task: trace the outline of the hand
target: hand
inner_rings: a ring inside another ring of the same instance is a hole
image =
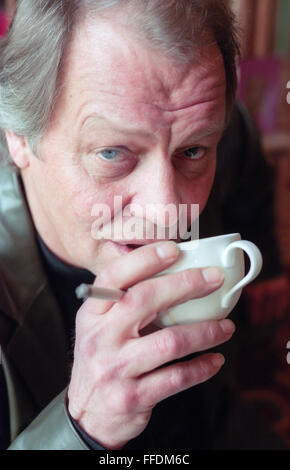
[[[159,367],[171,361],[188,355],[194,352],[206,350],[228,340],[234,331],[234,325],[230,320],[210,321],[161,329],[143,337],[140,332],[156,318],[158,312],[171,306],[193,298],[207,295],[222,285],[223,279],[212,276],[211,283],[206,281],[202,269],[192,269],[151,279],[146,279],[165,269],[177,259],[178,251],[177,245],[169,241],[147,245],[117,259],[97,278],[95,285],[101,287],[130,288],[118,303],[94,299],[88,299],[77,313],[76,324],[76,337],[73,368],[68,392],[69,412],[82,428],[94,439],[107,449],[120,449],[130,440],[140,434],[148,424],[153,408],[157,403],[174,394],[207,380],[218,372],[224,361],[220,354],[206,354],[186,362],[181,362],[161,368]]]
[[[261,281],[246,287],[244,291],[245,293],[245,297],[250,318],[253,324],[265,324],[272,320],[277,320],[285,314],[288,306],[289,306],[289,284],[286,276],[279,276],[279,277]]]

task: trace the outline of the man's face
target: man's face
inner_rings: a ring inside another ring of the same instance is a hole
[[[215,170],[216,148],[223,131],[225,119],[225,97],[226,83],[222,57],[217,46],[205,49],[200,63],[184,65],[172,61],[138,42],[125,28],[111,22],[100,23],[92,19],[84,22],[79,29],[69,47],[62,73],[63,87],[55,107],[50,125],[39,147],[40,159],[30,156],[28,168],[21,170],[32,215],[37,229],[49,248],[63,260],[73,265],[84,267],[97,273],[111,260],[129,251],[128,246],[112,241],[112,236],[108,235],[108,239],[96,240],[91,233],[92,225],[95,219],[93,208],[100,204],[106,204],[111,210],[111,219],[104,224],[102,233],[106,232],[106,223],[116,225],[137,217],[133,207],[143,208],[138,217],[146,224],[164,224],[164,209],[170,203],[178,208],[179,204],[200,204],[200,212],[206,204],[212,186]],[[122,196],[122,206],[114,213],[114,196]]]

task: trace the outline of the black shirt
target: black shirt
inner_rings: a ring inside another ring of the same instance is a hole
[[[75,267],[64,262],[52,253],[43,241],[37,232],[37,241],[44,267],[49,283],[59,305],[62,313],[65,329],[67,333],[69,348],[69,353],[71,356],[73,347],[75,326],[75,317],[78,310],[81,306],[83,300],[76,298],[75,289],[82,283],[92,284],[95,279],[95,275],[88,270]]]

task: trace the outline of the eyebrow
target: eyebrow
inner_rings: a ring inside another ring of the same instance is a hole
[[[215,125],[210,125],[203,131],[197,131],[196,133],[192,133],[189,137],[189,138],[193,138],[197,140],[199,140],[207,137],[212,135],[221,134],[224,132],[225,128],[225,126]]]
[[[133,128],[127,127],[117,124],[105,116],[95,114],[86,118],[81,127],[81,131],[87,127],[91,122],[96,123],[98,120],[103,121],[107,123],[115,130],[121,133],[126,134],[139,135],[143,134],[146,138],[147,137],[151,136],[151,133],[142,129]]]
[[[142,129],[126,127],[115,123],[108,118],[101,115],[95,114],[86,118],[82,124],[81,131],[87,127],[91,122],[95,122],[99,120],[107,122],[113,129],[121,133],[125,134],[138,135],[142,135],[145,137],[151,137],[152,133]],[[189,135],[188,139],[195,138],[193,139],[199,140],[205,138],[209,136],[223,133],[226,127],[225,125],[221,126],[220,123],[210,123],[206,128],[206,129],[195,132]]]

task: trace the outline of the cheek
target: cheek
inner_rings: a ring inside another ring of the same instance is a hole
[[[102,207],[105,208],[105,212],[110,214],[110,219],[115,215],[114,210],[122,210],[122,206],[127,200],[127,192],[123,184],[119,181],[106,183],[87,173],[81,164],[79,168],[75,168],[74,181],[74,187],[71,188],[72,202],[73,210],[76,217],[81,220],[92,223],[95,219],[95,213],[100,211]],[[121,204],[115,204],[115,197],[118,196],[122,200]]]
[[[73,158],[71,154],[58,152],[52,145],[52,149],[49,153],[49,148],[44,147],[43,152],[45,164],[45,168],[41,167],[42,175],[43,198],[45,198],[47,209],[50,213],[51,219],[60,226],[62,230],[68,233],[89,233],[93,222],[92,209],[95,203],[103,197],[103,191],[98,186],[95,179],[89,177],[83,169],[78,159]],[[58,158],[54,157],[56,154]]]
[[[54,199],[57,205],[57,210],[61,223],[63,219],[68,222],[67,226],[77,232],[85,234],[91,233],[93,224],[96,218],[95,213],[97,208],[105,205],[107,213],[114,214],[114,196],[123,192],[122,188],[118,185],[112,183],[108,184],[101,184],[95,178],[91,177],[83,170],[82,165],[78,164],[67,165],[57,169],[59,176],[53,180],[54,188]]]
[[[91,216],[92,207],[94,203],[94,192],[79,187],[78,189],[71,188],[70,195],[70,209],[72,214],[74,218],[80,222],[86,222]]]
[[[102,185],[98,185],[95,180],[92,180],[81,188],[81,184],[78,190],[71,189],[71,213],[74,219],[74,223],[79,225],[82,232],[91,232],[93,224],[100,215],[105,220],[110,221],[114,214],[114,198],[115,192],[112,187],[107,188]]]
[[[76,230],[89,224],[91,217],[91,208],[96,194],[93,188],[77,174],[67,168],[62,171],[62,169],[58,167],[57,171],[52,171],[50,180],[48,181],[50,197],[50,210],[54,212],[54,219],[56,215],[62,224],[62,221],[68,221],[68,227],[72,227]]]

